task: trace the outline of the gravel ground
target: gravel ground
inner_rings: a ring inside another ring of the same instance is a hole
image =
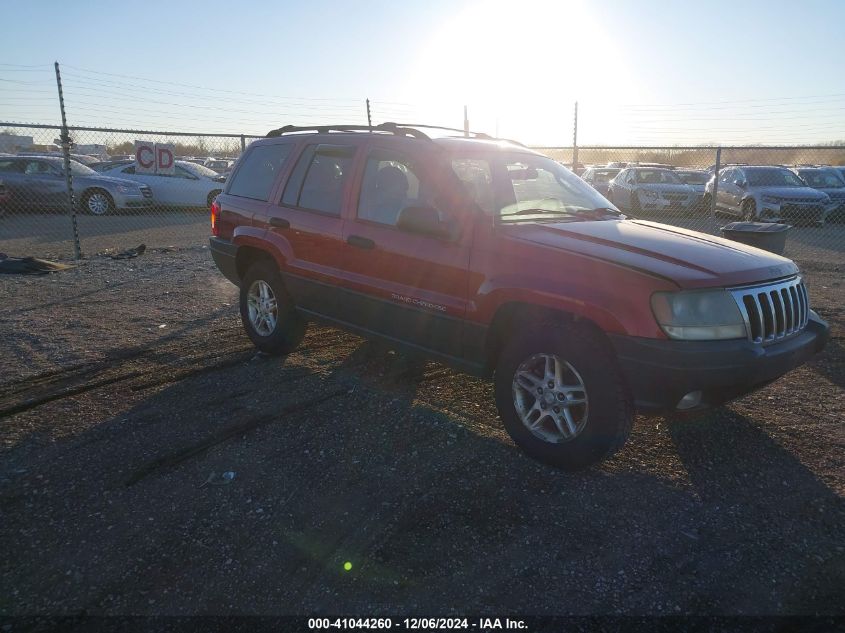
[[[804,263],[814,307],[833,325],[833,339],[824,354],[757,393],[694,419],[638,418],[628,445],[610,461],[583,473],[567,474],[531,461],[512,445],[496,417],[490,384],[432,363],[417,363],[334,329],[312,326],[301,349],[283,360],[257,356],[240,328],[235,289],[216,272],[205,249],[151,250],[137,260],[93,258],[79,269],[43,277],[0,277],[0,441],[0,614],[274,614],[307,613],[444,615],[488,612],[532,614],[843,614],[845,602],[845,432],[845,320],[842,263]],[[220,476],[228,470],[236,474],[228,484]]]

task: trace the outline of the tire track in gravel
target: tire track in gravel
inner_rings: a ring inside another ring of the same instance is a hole
[[[120,352],[105,360],[97,363],[76,365],[63,369],[53,370],[0,387],[0,420],[38,407],[51,402],[75,396],[121,382],[129,381],[147,376],[151,379],[130,387],[134,392],[178,382],[193,376],[235,366],[255,356],[256,352],[239,328],[228,327],[219,331],[225,336],[214,335],[215,351],[196,353],[196,341],[192,338],[176,339],[174,346],[172,337],[164,343],[153,347]],[[306,339],[298,354],[355,343],[354,339],[335,330],[314,333]],[[169,369],[177,370],[187,365],[224,356],[221,361],[170,373]],[[125,370],[126,364],[141,363],[141,368]],[[221,339],[235,344],[220,348]],[[21,399],[21,394],[29,394]]]

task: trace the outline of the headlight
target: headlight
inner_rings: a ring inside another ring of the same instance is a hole
[[[769,195],[763,195],[761,200],[765,203],[772,204],[779,204],[781,200],[777,197]]]
[[[653,198],[651,199],[659,198],[659,193],[655,191],[647,190],[640,190],[639,193],[645,197],[648,198]]]
[[[659,292],[652,295],[651,303],[653,312],[658,323],[666,334],[672,339],[689,340],[714,340],[739,339],[747,336],[744,320],[736,303],[730,293],[724,290],[709,290],[709,291]]]
[[[137,193],[141,190],[137,187],[122,185],[117,185],[116,189],[118,192],[126,194],[133,193]]]

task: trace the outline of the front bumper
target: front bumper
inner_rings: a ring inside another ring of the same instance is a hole
[[[212,236],[209,240],[209,246],[213,260],[220,271],[226,278],[237,286],[240,286],[240,278],[237,268],[237,256],[238,246],[227,240]]]
[[[693,410],[717,406],[762,387],[802,364],[824,348],[829,336],[829,326],[812,311],[806,327],[799,335],[764,347],[746,340],[712,341],[681,341],[652,339],[615,335],[609,335],[622,369],[635,400],[638,411],[645,413],[658,413],[676,410],[680,401],[685,395],[695,391],[702,391],[701,402]]]
[[[128,194],[114,193],[113,197],[116,209],[124,209],[148,207],[153,206],[153,201],[152,197],[148,197],[141,194]]]

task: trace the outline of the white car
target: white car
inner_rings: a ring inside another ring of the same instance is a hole
[[[210,207],[215,198],[224,189],[226,179],[207,167],[184,161],[176,160],[174,175],[136,174],[134,162],[127,162],[104,164],[104,168],[98,171],[104,175],[127,179],[146,184],[152,189],[154,203],[158,205],[184,207]]]

